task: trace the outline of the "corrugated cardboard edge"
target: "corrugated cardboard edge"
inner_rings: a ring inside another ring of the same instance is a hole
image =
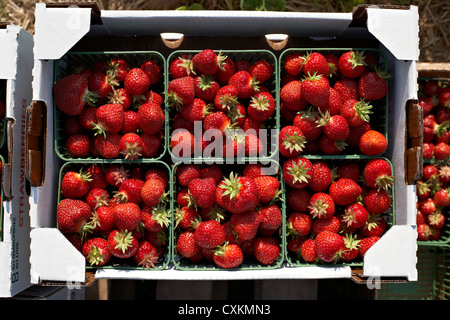
[[[417,65],[418,72],[419,78],[423,78],[444,79],[450,79],[450,62],[419,62]]]

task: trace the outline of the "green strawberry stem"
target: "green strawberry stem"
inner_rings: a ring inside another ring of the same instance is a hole
[[[353,51],[350,53],[351,57],[351,58],[347,60],[352,64],[352,68],[356,68],[357,66],[361,66],[366,65],[365,60],[364,62],[365,58],[364,51]]]
[[[287,172],[289,174],[293,177],[293,183],[300,182],[306,182],[312,177],[307,173],[309,170],[309,168],[305,168],[306,164],[302,162],[298,163],[294,162]]]
[[[119,234],[113,237],[114,240],[116,244],[114,249],[119,249],[122,253],[126,252],[128,248],[132,246],[132,241],[133,239],[132,232],[127,230],[120,230]]]
[[[356,111],[356,113],[363,121],[368,122],[370,121],[370,117],[369,114],[373,114],[372,110],[371,112],[372,106],[370,103],[364,101],[364,99],[361,99],[359,102],[354,105],[354,107]]]
[[[285,132],[285,137],[283,140],[282,144],[289,152],[298,151],[302,151],[305,147],[306,140],[302,134],[298,134],[297,130],[291,135]]]
[[[159,205],[156,207],[152,208],[153,214],[153,219],[161,226],[167,228],[170,224],[170,219],[171,213],[170,209],[167,209],[165,205]]]
[[[101,251],[97,246],[91,246],[90,251],[87,257],[87,259],[91,265],[91,266],[100,264],[101,263],[104,261],[104,256]]]
[[[224,177],[224,184],[221,184],[219,187],[225,190],[222,194],[222,197],[227,196],[231,199],[235,198],[240,192],[242,185],[240,182],[239,176],[237,174],[236,176],[234,172],[231,172],[229,178]]]

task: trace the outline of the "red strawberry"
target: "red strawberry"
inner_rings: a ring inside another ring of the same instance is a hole
[[[334,182],[330,185],[329,192],[330,195],[333,199],[336,204],[344,206],[349,205],[355,202],[362,193],[362,188],[354,181],[350,179],[345,178],[341,178]]]
[[[347,120],[343,116],[339,115],[335,115],[331,116],[328,112],[321,115],[321,117],[318,121],[318,125],[322,127],[324,135],[331,140],[342,140],[347,138],[349,134],[349,128]]]
[[[161,132],[165,124],[165,116],[164,112],[161,107],[161,106],[153,102],[149,102],[151,103],[146,103],[140,106],[138,112],[138,120],[141,131],[151,134],[155,134]]]
[[[175,175],[176,175],[177,181],[181,186],[183,186],[187,187],[192,180],[201,177],[201,170],[197,165],[193,164],[189,164],[185,163],[186,164],[182,164],[177,167]]]
[[[432,197],[434,202],[437,205],[435,206],[445,207],[450,206],[450,196],[449,189],[447,188],[442,188],[435,192]]]
[[[344,77],[353,78],[358,78],[362,76],[366,70],[366,64],[364,60],[365,56],[363,51],[356,51],[352,50],[344,53],[340,56],[338,64],[339,69],[341,73]]]
[[[303,244],[301,247],[301,258],[307,262],[315,262],[318,260],[318,256],[315,247],[315,240],[313,239],[307,239]]]
[[[353,99],[348,99],[350,100],[345,101],[341,108],[340,115],[344,117],[347,121],[348,125],[351,127],[357,127],[362,125],[366,122],[370,122],[370,116],[368,116],[374,112],[371,111],[372,107],[369,103],[367,103],[363,100],[358,101]]]
[[[291,188],[287,190],[286,195],[286,202],[287,208],[288,208],[293,211],[303,212],[307,212],[311,196],[309,192],[306,188],[300,189],[293,189]]]
[[[92,223],[94,227],[101,231],[109,232],[110,231],[116,226],[113,214],[113,206],[104,205],[104,206],[99,207],[96,209],[92,218]]]
[[[302,80],[301,91],[302,97],[307,101],[314,106],[319,108],[327,106],[329,102],[330,88],[329,82],[327,77],[317,74],[310,74]]]
[[[176,247],[177,252],[182,256],[186,258],[190,258],[195,256],[198,255],[201,250],[194,238],[194,236],[195,230],[186,230],[181,233],[178,237]]]
[[[324,231],[316,235],[315,242],[315,251],[317,252],[318,258],[325,262],[335,262],[341,258],[342,253],[345,249],[345,243],[343,237],[339,234],[327,231]]]
[[[377,68],[376,71],[364,73],[359,79],[359,92],[362,98],[366,100],[378,100],[383,98],[387,95],[388,91],[388,85],[386,80],[390,77],[386,72],[383,72]]]
[[[59,110],[66,114],[74,116],[80,115],[86,105],[92,105],[98,100],[98,95],[89,91],[88,88],[88,78],[81,74],[71,74],[59,80],[54,84],[53,89],[55,104]]]
[[[322,128],[319,126],[317,126],[317,122],[319,119],[319,113],[312,108],[308,108],[307,110],[298,112],[295,116],[293,120],[293,125],[300,129],[307,142],[310,142],[318,139],[322,133]]]
[[[286,56],[284,63],[284,70],[290,75],[298,76],[302,71],[305,60],[305,57],[298,53],[291,53]]]
[[[259,203],[260,197],[258,188],[253,178],[243,176],[241,177],[231,172],[229,178],[224,178],[219,184],[216,189],[216,202],[222,207],[233,213],[242,213],[252,209]]]
[[[361,135],[360,139],[359,148],[363,154],[368,155],[374,156],[383,153],[387,148],[387,141],[385,136],[379,132],[375,130],[370,130]]]
[[[68,137],[65,144],[66,149],[70,156],[74,158],[84,158],[88,156],[90,152],[91,144],[91,139],[88,135],[84,134],[76,134]]]
[[[423,117],[425,117],[430,114],[434,107],[434,103],[431,97],[419,97],[418,102],[419,106],[422,107],[423,113]]]
[[[203,129],[206,131],[210,130],[215,131],[213,130],[218,130],[224,134],[227,129],[231,128],[231,122],[227,115],[224,112],[220,111],[216,111],[218,112],[213,112],[206,115],[203,121]]]
[[[366,222],[368,218],[369,214],[367,211],[364,206],[359,203],[354,203],[347,206],[344,211],[343,221],[346,223],[348,228],[359,228],[363,226]]]
[[[297,236],[307,236],[310,232],[312,228],[313,220],[311,216],[311,215],[305,213],[297,212],[291,212],[288,218],[287,223],[287,229],[288,235]]]
[[[196,221],[201,219],[200,213],[193,207],[183,206],[184,207],[180,207],[175,210],[175,227],[179,227],[183,229],[189,229],[193,228]]]
[[[129,94],[134,95],[141,95],[148,91],[150,87],[151,83],[150,79],[144,71],[140,68],[132,68],[127,74],[124,80],[124,87]]]
[[[295,253],[298,256],[302,255],[301,254],[301,248],[303,244],[307,239],[307,237],[299,237],[294,236],[292,237],[288,237],[286,242],[288,251]]]
[[[183,104],[180,108],[180,112],[183,117],[187,120],[191,122],[200,121],[202,121],[204,118],[209,112],[209,106],[206,104],[205,100],[199,98],[195,98],[191,103]]]
[[[434,146],[434,157],[438,160],[442,161],[448,159],[446,158],[450,157],[450,145],[444,142],[440,142]]]
[[[192,63],[195,70],[199,71],[199,73],[206,75],[212,75],[216,73],[222,66],[222,62],[227,58],[220,53],[216,54],[212,49],[205,49],[200,52],[195,54],[192,59]]]
[[[312,52],[305,57],[305,61],[303,67],[303,73],[306,75],[311,75],[315,74],[325,76],[323,77],[328,77],[329,73],[329,67],[328,62],[324,55],[318,52]]]
[[[333,140],[324,135],[322,135],[319,139],[319,150],[323,152],[324,154],[329,155],[338,155],[342,153],[348,145],[345,139],[337,140]],[[307,145],[311,146],[311,143]]]
[[[114,187],[118,188],[122,182],[129,178],[130,172],[124,166],[117,164],[112,164],[106,168],[105,171],[105,178],[108,183],[109,184]]]
[[[380,238],[381,237],[376,236],[372,236],[372,237],[362,239],[359,244],[360,246],[360,254],[363,259],[364,257],[367,252]]]
[[[272,176],[264,175],[260,175],[262,176],[255,177],[254,180],[258,188],[260,196],[260,202],[263,203],[267,203],[275,199],[279,192],[279,189],[280,185],[279,181],[276,177]]]
[[[389,194],[383,189],[379,189],[371,188],[364,197],[364,205],[367,210],[370,214],[379,214],[384,212],[389,209],[391,204],[391,200]]]
[[[142,147],[141,151],[142,153],[142,157],[147,158],[153,158],[157,156],[161,148],[163,141],[162,143],[163,138],[161,133],[152,134],[146,133],[145,132],[140,135],[140,137],[142,141]]]
[[[423,214],[428,215],[434,213],[436,210],[437,209],[433,199],[432,198],[428,198],[418,204],[420,205],[419,208],[420,210]]]
[[[228,57],[222,61],[222,68],[219,68],[214,75],[215,80],[222,86],[226,85],[228,83],[229,79],[236,71],[236,66],[235,62]]]
[[[101,72],[96,72],[89,76],[88,83],[88,87],[91,92],[94,92],[98,94],[99,98],[105,98],[112,92],[113,88],[113,86],[118,84],[114,79],[112,75],[108,74],[108,75]]]
[[[103,134],[105,137],[107,133],[118,133],[122,128],[124,120],[123,113],[124,112],[123,107],[119,104],[106,104],[101,106],[97,109],[96,114],[97,122],[91,128],[96,131],[96,134]]]
[[[136,229],[142,221],[142,216],[140,207],[135,203],[129,202],[127,203],[122,203],[118,204],[113,207],[113,212],[112,212],[114,219],[116,225],[118,229],[131,231]]]
[[[158,261],[158,255],[159,257],[158,251],[150,242],[143,240],[145,241],[140,241],[139,244],[138,249],[136,253],[133,257],[133,259],[137,265],[146,269],[153,268],[155,268]]]
[[[202,179],[198,178],[190,181],[188,187],[190,195],[192,199],[197,206],[201,208],[209,208],[215,204],[215,199],[216,191],[215,193],[216,184],[214,178],[206,178]]]
[[[67,171],[64,175],[61,182],[61,193],[64,197],[71,198],[80,198],[86,195],[90,189],[89,183],[91,180],[90,175],[83,172],[84,171],[77,172],[71,171]]]
[[[130,258],[135,255],[138,250],[138,240],[133,236],[131,231],[114,229],[116,230],[111,231],[107,238],[109,250],[113,256],[123,259]]]
[[[266,232],[278,230],[277,229],[282,225],[282,212],[280,208],[275,204],[270,204],[265,206],[260,209],[260,220],[259,230],[262,231],[268,231]]]
[[[386,222],[384,218],[379,214],[370,214],[367,221],[359,230],[364,237],[378,236],[381,237],[384,233],[386,229]]]
[[[241,213],[236,214],[232,214],[229,220],[233,227],[235,233],[236,233],[238,240],[249,240],[255,237],[258,231],[261,219],[260,220],[260,215],[259,211],[251,209],[251,210]]]
[[[223,244],[225,240],[225,233],[222,225],[218,221],[214,220],[210,220],[206,221],[203,221],[198,224],[195,229],[194,238],[196,242],[200,247],[207,248],[211,248],[211,249]]]
[[[83,129],[90,130],[92,130],[95,125],[96,123],[97,125],[97,118],[96,114],[97,110],[97,107],[86,106],[78,117],[79,121],[79,123]]]
[[[284,163],[283,168],[283,177],[287,185],[291,186],[293,188],[300,189],[306,187],[309,183],[311,181],[312,165],[311,161],[309,159],[302,157],[298,156],[290,158]]]
[[[429,240],[430,236],[432,233],[431,229],[429,225],[425,223],[424,223],[417,225],[418,241],[425,241]]]
[[[439,91],[438,96],[439,101],[439,105],[445,107],[449,107],[450,105],[450,87],[448,86],[446,86]]]
[[[308,208],[309,213],[315,218],[322,219],[327,219],[331,217],[335,212],[335,202],[333,198],[329,194],[321,192],[317,192],[311,196],[310,201]]]
[[[336,173],[337,177],[342,178],[348,178],[353,180],[357,183],[359,182],[361,175],[362,171],[359,163],[355,162],[351,161],[353,162],[345,162],[339,163],[336,169]]]
[[[122,128],[120,132],[123,134],[128,133],[135,133],[138,131],[139,127],[137,112],[133,110],[125,110],[123,116],[124,116],[124,120]]]
[[[348,234],[344,236],[343,236],[345,247],[344,251],[342,252],[341,259],[344,261],[352,261],[356,259],[358,257],[359,253],[359,246],[360,240],[358,240],[356,235]]]
[[[120,158],[120,147],[119,149],[120,142],[122,135],[114,133],[110,133],[105,136],[101,135],[96,136],[94,140],[94,144],[96,151],[104,158],[109,159]]]
[[[442,229],[445,223],[446,219],[444,214],[440,211],[435,211],[435,212],[430,214],[426,217],[427,219],[426,221],[431,228],[438,229]]]
[[[152,207],[148,206],[144,206],[142,210],[142,221],[145,231],[150,232],[159,232],[168,228],[170,223],[170,218],[171,212],[163,205],[157,205],[159,206]]]
[[[218,82],[214,80],[211,76],[207,76],[203,75],[194,78],[195,90],[195,95],[196,97],[205,101],[212,102],[215,98],[217,93],[220,88],[220,86]]]
[[[81,200],[76,200],[68,198],[60,201],[57,207],[57,217],[58,229],[63,233],[80,233],[84,237],[88,231],[93,229],[92,228],[88,223],[88,222],[92,215],[92,211],[90,206],[85,202]]]
[[[331,115],[335,115],[340,114],[342,106],[345,100],[343,100],[339,92],[333,88],[331,86],[330,88],[330,92],[328,102],[325,106],[321,107],[319,107],[319,109],[322,113],[326,113],[328,111]]]
[[[345,101],[350,99],[359,100],[360,98],[358,85],[358,81],[355,79],[347,78],[343,78],[335,82],[333,87],[339,94],[341,97],[342,101]]]
[[[271,78],[274,72],[273,68],[270,64],[270,63],[264,60],[258,60],[252,64],[249,70],[249,72],[258,83],[262,84],[267,81]]]
[[[305,98],[302,90],[303,86],[302,81],[298,80],[294,80],[289,82],[283,86],[280,91],[280,100],[283,104],[286,109],[296,111],[303,111],[308,103]]]
[[[361,125],[356,127],[349,127],[349,134],[347,138],[346,139],[346,143],[351,147],[359,148],[361,139],[361,136],[368,131],[372,129],[370,123],[366,122]]]
[[[143,142],[141,138],[138,134],[134,133],[125,133],[121,138],[119,144],[119,148],[120,152],[126,160],[135,160],[141,157],[142,156]]]
[[[394,179],[391,166],[390,166],[389,162],[383,159],[370,159],[365,165],[363,170],[363,174],[364,180],[367,185],[372,188],[380,188],[386,190],[390,189],[393,185],[393,181]]]
[[[329,69],[328,76],[330,78],[339,74],[338,64],[339,60],[338,56],[336,54],[330,53],[328,54],[324,54],[324,56],[327,61]]]
[[[108,61],[106,66],[106,70],[105,71],[103,66],[102,70],[98,70],[100,71],[111,74],[117,81],[124,81],[125,78],[130,69],[130,67],[128,63],[125,59],[119,58],[113,58]],[[94,68],[95,70],[95,65]]]
[[[311,174],[311,180],[308,186],[315,192],[323,192],[328,188],[332,181],[332,173],[330,168],[325,161],[318,160],[314,162]]]
[[[244,99],[249,98],[259,91],[259,83],[254,76],[253,76],[247,71],[238,71],[230,78],[228,84],[233,86],[237,89],[238,93],[238,97]]]
[[[302,152],[305,147],[306,140],[300,128],[293,126],[288,126],[283,127],[280,131],[279,136],[279,151],[283,156],[288,157],[293,157],[297,156]]]
[[[164,199],[165,191],[164,185],[159,179],[151,178],[147,180],[146,180],[142,188],[141,192],[141,196],[142,200],[145,204],[146,205],[150,207],[156,207]]]
[[[314,219],[312,227],[312,232],[317,235],[318,234],[323,231],[328,231],[338,233],[340,229],[340,225],[341,223],[339,219],[334,215],[330,216],[332,217],[321,219]]]
[[[140,179],[130,178],[123,181],[119,187],[118,191],[115,193],[114,198],[118,200],[120,203],[131,202],[137,204],[141,204],[141,191],[145,182]]]
[[[253,244],[254,256],[261,264],[266,265],[272,265],[278,258],[280,253],[280,249],[279,245],[277,241],[274,237],[270,236],[260,236],[255,239]]]
[[[146,74],[150,81],[150,85],[155,84],[156,84],[160,81],[162,72],[162,69],[158,62],[152,59],[147,59],[146,61],[142,62],[141,66],[140,64],[140,69]]]
[[[217,92],[215,97],[214,98],[214,104],[219,110],[226,111],[231,109],[235,107],[239,104],[238,99],[238,91],[236,87],[231,85],[223,85]]]
[[[168,92],[167,96],[169,105],[174,105],[178,107],[184,104],[192,102],[195,97],[195,85],[193,77],[189,76],[177,78],[170,81],[168,85]]]
[[[260,92],[251,97],[251,101],[247,109],[248,116],[257,121],[266,121],[274,114],[276,105],[275,100],[271,93],[265,92]]]
[[[63,133],[65,136],[69,136],[77,134],[80,134],[84,133],[84,129],[81,124],[80,120],[80,116],[74,116],[64,115],[62,118],[63,127],[64,129]],[[84,107],[83,111],[88,108]],[[95,107],[92,108],[95,109]]]
[[[93,188],[95,189],[90,189],[90,190],[86,195],[85,202],[89,204],[92,209],[96,209],[102,206],[104,206],[108,205],[108,204],[110,197],[108,192],[104,189],[98,188]]]
[[[193,75],[194,73],[193,67],[191,59],[187,56],[183,56],[175,59],[170,62],[169,68],[169,72],[171,76],[173,79],[178,78],[180,78]]]
[[[175,156],[182,157],[187,157],[191,156],[194,152],[195,144],[195,140],[193,135],[188,131],[184,129],[179,129],[171,135],[170,145],[172,152]]]
[[[229,244],[227,241],[223,246],[219,246],[214,252],[213,261],[219,266],[226,269],[229,269],[237,267],[241,265],[243,261],[243,255],[242,251],[238,245],[234,244]]]
[[[92,266],[101,266],[106,265],[109,261],[112,255],[109,251],[108,243],[105,239],[96,237],[98,238],[92,238],[88,240],[83,244],[82,249],[82,253],[88,263]]]

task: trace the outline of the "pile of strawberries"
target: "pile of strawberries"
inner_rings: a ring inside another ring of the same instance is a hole
[[[125,58],[106,58],[90,67],[82,67],[58,80],[53,87],[54,99],[57,109],[61,112],[59,133],[62,138],[61,153],[68,158],[95,158],[136,160],[143,157],[148,158],[155,158],[161,153],[165,120],[163,101],[161,91],[164,86],[163,67],[156,58],[149,58],[137,66],[131,66]]]
[[[57,207],[57,218],[58,228],[85,257],[89,264],[96,267],[115,263],[146,268],[156,268],[162,264],[168,251],[169,237],[169,227],[171,219],[169,191],[170,175],[168,169],[162,166],[150,165],[139,166],[127,164],[100,164],[82,165],[70,164],[65,167],[65,172],[61,178],[60,191],[61,199]]]
[[[427,80],[419,82],[419,104],[422,108],[423,112],[423,155],[424,159],[435,159],[440,161],[445,160],[450,156],[450,86],[448,81]]]
[[[318,154],[335,155],[345,153],[359,153],[372,156],[380,155],[387,149],[387,140],[383,133],[375,129],[370,116],[382,114],[387,109],[385,98],[388,92],[387,80],[390,76],[382,71],[379,59],[376,55],[362,51],[353,50],[341,53],[311,52],[288,52],[283,62],[280,90],[280,109],[282,121],[279,138],[279,147],[281,155],[288,157],[304,154]]]
[[[279,177],[266,166],[256,163],[243,165],[242,172],[233,172],[226,173],[217,165],[199,166],[195,164],[180,164],[176,169],[175,174],[177,190],[174,216],[175,220],[175,251],[179,258],[180,263],[188,265],[203,262],[208,262],[218,267],[228,269],[240,267],[243,263],[250,264],[254,263],[266,266],[275,265],[282,257],[281,238],[280,234],[283,221],[283,216],[280,202],[282,198]]]
[[[449,191],[450,173],[450,165],[446,163],[433,164],[429,163],[424,165],[422,178],[417,183],[417,198],[418,196],[416,222],[419,241],[439,240],[442,234],[441,231],[446,224],[446,217],[449,211],[450,205],[450,195]]]
[[[375,158],[363,161],[343,160],[333,162],[321,160],[312,161],[302,156],[290,157],[283,166],[283,177],[286,183],[286,218],[287,250],[288,256],[292,259],[301,263],[325,263],[348,262],[363,258],[368,249],[379,240],[386,230],[387,222],[385,216],[390,215],[391,201],[390,190],[393,186],[393,174],[389,162],[382,158]]]
[[[263,151],[267,151],[267,143],[259,135],[259,129],[268,128],[268,123],[274,124],[276,115],[276,99],[274,91],[275,67],[261,56],[254,60],[234,57],[232,53],[225,55],[221,52],[217,53],[211,49],[206,49],[194,54],[181,54],[169,62],[168,104],[172,107],[171,116],[171,138],[170,145],[172,154],[178,157],[190,157],[194,154],[199,154],[205,157],[230,157],[259,156]],[[198,134],[193,134],[196,129]],[[215,144],[211,145],[214,140]]]

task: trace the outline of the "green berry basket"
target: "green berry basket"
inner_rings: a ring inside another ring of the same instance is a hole
[[[110,52],[69,52],[60,59],[54,62],[54,83],[65,76],[78,70],[87,67],[92,68],[95,63],[105,61],[112,58],[122,58],[126,60],[130,66],[130,68],[139,67],[141,63],[148,59],[155,60],[161,67],[162,72],[160,81],[156,84],[150,85],[150,90],[160,94],[164,100],[163,94],[166,89],[166,61],[163,55],[155,51],[112,51]],[[55,150],[58,157],[65,161],[80,162],[95,162],[103,159],[102,157],[89,155],[87,158],[74,158],[66,152],[65,145],[66,137],[64,131],[64,114],[54,104],[54,140]],[[130,162],[144,162],[148,161],[159,160],[165,155],[167,147],[168,125],[168,114],[164,105],[161,105],[164,111],[165,117],[165,123],[162,134],[162,143],[159,152],[152,158],[147,158],[141,157],[135,160],[126,160]],[[96,107],[108,102],[106,100],[96,102]],[[134,108],[135,112],[138,110],[133,105],[129,108]],[[89,132],[90,137],[94,135],[94,133]],[[121,83],[119,87],[124,87]]]
[[[371,48],[290,48],[285,50],[280,55],[279,60],[279,65],[278,69],[280,73],[278,77],[280,80],[279,90],[281,91],[283,87],[283,82],[287,73],[284,67],[287,56],[294,53],[298,53],[304,55],[314,52],[318,52],[324,55],[327,54],[333,54],[338,57],[349,50],[362,51],[366,54],[375,57],[375,58],[379,64],[379,68],[382,71],[387,73],[388,69],[387,60],[383,52],[377,49]],[[370,121],[371,129],[378,131],[385,137],[388,143],[388,93],[384,98],[377,100],[365,101],[372,105],[370,117]],[[344,150],[338,155],[346,155],[357,159],[363,154],[356,146],[346,146]],[[287,121],[281,113],[280,120],[280,130],[287,125],[292,125],[292,121]],[[333,88],[335,82],[343,77],[338,74],[329,77],[330,84]],[[300,75],[295,78],[298,80],[302,80],[304,75],[301,72]],[[382,156],[383,154],[373,155],[375,156]],[[282,104],[281,97],[280,99],[280,105]],[[305,110],[310,106],[309,103]],[[325,154],[321,152],[320,154]]]
[[[178,236],[181,231],[181,227],[175,227],[175,219],[172,223],[172,245],[172,261],[175,269],[183,271],[211,271],[229,270],[234,271],[257,270],[270,270],[282,267],[284,260],[285,236],[285,199],[284,192],[281,192],[280,196],[274,203],[280,207],[282,215],[282,224],[275,232],[272,236],[278,240],[280,251],[278,258],[270,265],[265,265],[261,263],[252,255],[245,256],[242,264],[236,268],[228,269],[224,269],[218,266],[214,262],[204,258],[198,262],[194,262],[180,255],[177,251],[176,245]],[[227,164],[219,165],[222,170],[224,177],[229,177],[231,172],[238,173],[241,175],[246,164],[261,164],[269,174],[278,177],[280,184],[280,190],[284,191],[284,181],[282,177],[282,173],[281,168],[275,160],[269,159],[267,160],[261,160],[256,162],[248,161],[244,164],[226,165]],[[173,203],[174,213],[177,206],[177,195],[181,187],[177,182],[176,174],[179,167],[186,162],[178,162],[173,167],[172,173],[174,190]],[[203,161],[199,168],[206,167],[212,163],[204,162]],[[225,222],[229,219],[230,213],[225,211]],[[261,234],[258,232],[257,237]]]
[[[273,68],[273,76],[263,84],[275,98],[276,106],[274,114],[268,119],[264,123],[262,128],[268,132],[264,132],[264,139],[261,139],[265,147],[261,155],[255,156],[238,156],[234,158],[242,158],[246,161],[253,161],[270,159],[278,154],[278,133],[280,121],[279,102],[279,79],[278,62],[277,58],[271,51],[265,50],[213,50],[218,54],[219,52],[228,57],[234,61],[245,60],[252,64],[260,60],[266,60]],[[167,83],[169,84],[172,79],[169,72],[170,64],[176,59],[182,56],[187,56],[191,58],[202,50],[179,50],[173,52],[168,56],[166,65]],[[205,156],[199,152],[187,157],[175,155],[170,147],[170,137],[168,137],[168,145],[169,153],[172,158],[174,163],[181,161],[210,161],[214,156]],[[175,106],[168,107],[170,102],[166,101],[166,105],[169,113],[169,136],[173,131],[173,120],[177,110]],[[246,109],[250,99],[239,99]]]
[[[363,262],[360,256],[359,256],[354,260],[347,262],[340,260],[334,263],[326,263],[321,261],[315,262],[307,262],[303,260],[299,252],[294,252],[288,249],[289,234],[288,229],[288,224],[287,222],[290,214],[290,210],[287,202],[285,206],[286,217],[285,228],[286,239],[285,241],[286,247],[284,251],[287,264],[291,267],[331,266],[362,266]],[[327,163],[332,171],[332,177],[336,172],[334,169],[340,164],[355,163],[362,164],[361,169],[369,159],[381,159],[385,160],[390,164],[393,177],[394,173],[391,161],[386,158],[379,157],[375,158],[362,157],[356,160],[354,157],[342,156],[329,157],[315,156],[304,156],[314,164],[317,161],[323,161]],[[386,230],[395,224],[395,192],[394,188],[391,188],[387,191],[391,199],[391,203],[389,209],[379,215],[386,221]],[[336,206],[335,216],[340,213],[344,213],[345,206]],[[306,188],[311,196],[316,192],[306,186]],[[314,236],[312,229],[310,234],[305,237],[308,237]],[[362,187],[364,195],[364,186],[362,182],[358,184]],[[322,192],[328,193],[328,189]],[[289,188],[287,187],[286,192],[289,192]],[[285,163],[281,162],[281,166]],[[333,181],[336,181],[336,177]]]
[[[67,162],[63,164],[60,170],[59,175],[58,195],[57,199],[58,203],[64,199],[64,197],[61,193],[61,184],[64,174],[69,171],[80,172],[80,169],[84,171],[93,164],[104,169],[113,164],[123,165],[124,168],[129,170],[133,169],[138,170],[145,176],[146,169],[160,169],[167,174],[168,182],[167,191],[169,195],[168,202],[167,202],[169,210],[172,211],[172,200],[171,198],[173,193],[172,178],[172,173],[170,167],[164,162],[157,160],[141,163],[132,163],[121,160],[105,160],[101,161],[85,163],[75,162]],[[170,224],[165,230],[164,243],[158,248],[162,250],[163,254],[155,265],[155,268],[151,268],[147,269],[136,264],[132,258],[127,259],[123,259],[112,257],[108,264],[101,266],[91,266],[86,262],[86,269],[113,269],[136,270],[143,270],[156,271],[168,269],[171,261],[171,246],[172,242],[170,238],[171,230]],[[111,197],[115,194],[113,192],[119,189],[110,186],[106,189]],[[145,240],[145,230],[141,232],[141,240]],[[102,236],[101,234],[97,234],[94,236]]]

